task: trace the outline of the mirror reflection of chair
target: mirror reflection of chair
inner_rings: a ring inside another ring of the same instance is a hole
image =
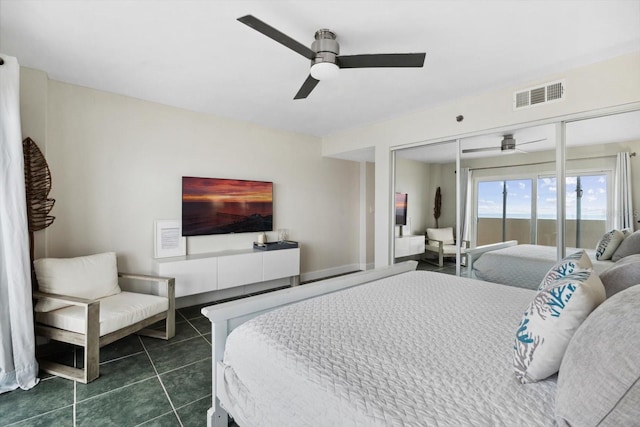
[[[175,335],[175,278],[118,273],[115,253],[110,252],[90,256],[62,259],[49,258],[33,261],[39,289],[33,293],[37,301],[35,321],[36,335],[56,341],[73,344],[84,348],[84,363],[82,369],[43,359],[38,360],[42,371],[84,383],[90,382],[99,377],[99,349],[104,346],[133,333],[168,340]],[[119,279],[126,279],[137,286],[135,291],[122,291]],[[151,326],[164,320],[163,329],[156,329]]]
[[[444,264],[444,258],[456,258],[456,244],[453,227],[446,227],[444,228],[427,228],[425,235],[425,253],[432,254],[437,256],[437,263],[430,259],[425,259],[425,261],[435,264],[442,268]],[[462,240],[461,251],[461,256],[465,257],[465,253],[469,246],[469,241],[465,240]]]

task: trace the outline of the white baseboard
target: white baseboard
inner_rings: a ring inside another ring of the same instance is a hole
[[[325,278],[343,274],[363,270],[360,268],[360,264],[350,264],[348,265],[340,266],[327,269],[314,271],[301,274],[300,281],[302,283],[314,280],[324,279]]]
[[[243,296],[247,296],[251,294],[290,285],[290,280],[288,279],[278,279],[270,281],[257,283],[208,292],[185,296],[176,298],[176,308],[181,308],[223,300]]]

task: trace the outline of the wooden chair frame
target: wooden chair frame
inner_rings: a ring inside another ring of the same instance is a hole
[[[435,239],[429,239],[427,233],[425,233],[425,253],[436,254],[438,258],[437,266],[443,267],[444,258],[455,257],[457,254],[444,254],[444,241]],[[466,251],[469,247],[470,242],[466,240],[462,240],[463,243],[461,247],[461,257],[466,257]],[[429,241],[433,241],[438,243],[438,251],[434,250],[433,246],[429,245]],[[437,264],[429,259],[425,259],[423,260],[432,264],[436,265]]]
[[[175,278],[123,273],[118,273],[118,278],[148,281],[165,285],[168,302],[168,310],[100,337],[100,301],[46,293],[34,291],[34,299],[45,299],[83,307],[85,312],[85,333],[78,333],[57,328],[35,322],[36,334],[52,340],[73,344],[84,348],[84,369],[77,368],[51,361],[39,359],[40,369],[45,372],[86,384],[96,379],[99,375],[99,349],[104,346],[133,333],[167,340],[175,336]],[[166,320],[166,326],[164,330],[149,329],[147,327],[161,320]]]

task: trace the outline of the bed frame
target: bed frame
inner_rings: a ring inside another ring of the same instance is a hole
[[[507,241],[491,244],[479,246],[471,249],[467,249],[466,253],[467,257],[467,275],[469,278],[473,278],[473,265],[474,261],[480,257],[483,253],[496,250],[518,245],[518,241],[516,240]]]
[[[229,401],[223,386],[224,380],[224,367],[222,363],[227,337],[231,331],[243,323],[259,315],[283,306],[326,294],[342,290],[391,276],[415,270],[417,266],[417,261],[407,261],[390,266],[346,275],[299,286],[284,289],[259,295],[216,305],[205,307],[200,311],[212,322],[212,365],[212,406],[207,413],[207,427],[228,427],[229,417],[221,405]]]

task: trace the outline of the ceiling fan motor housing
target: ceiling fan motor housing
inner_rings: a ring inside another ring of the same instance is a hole
[[[335,64],[337,63],[337,57],[339,54],[339,45],[336,39],[336,34],[327,29],[320,29],[315,34],[315,41],[312,43],[311,48],[316,53],[316,57],[312,61],[312,65],[317,63],[328,62]]]
[[[516,142],[512,134],[507,134],[509,135],[505,135],[501,143],[501,150],[504,151],[510,151],[515,150],[516,146]]]

